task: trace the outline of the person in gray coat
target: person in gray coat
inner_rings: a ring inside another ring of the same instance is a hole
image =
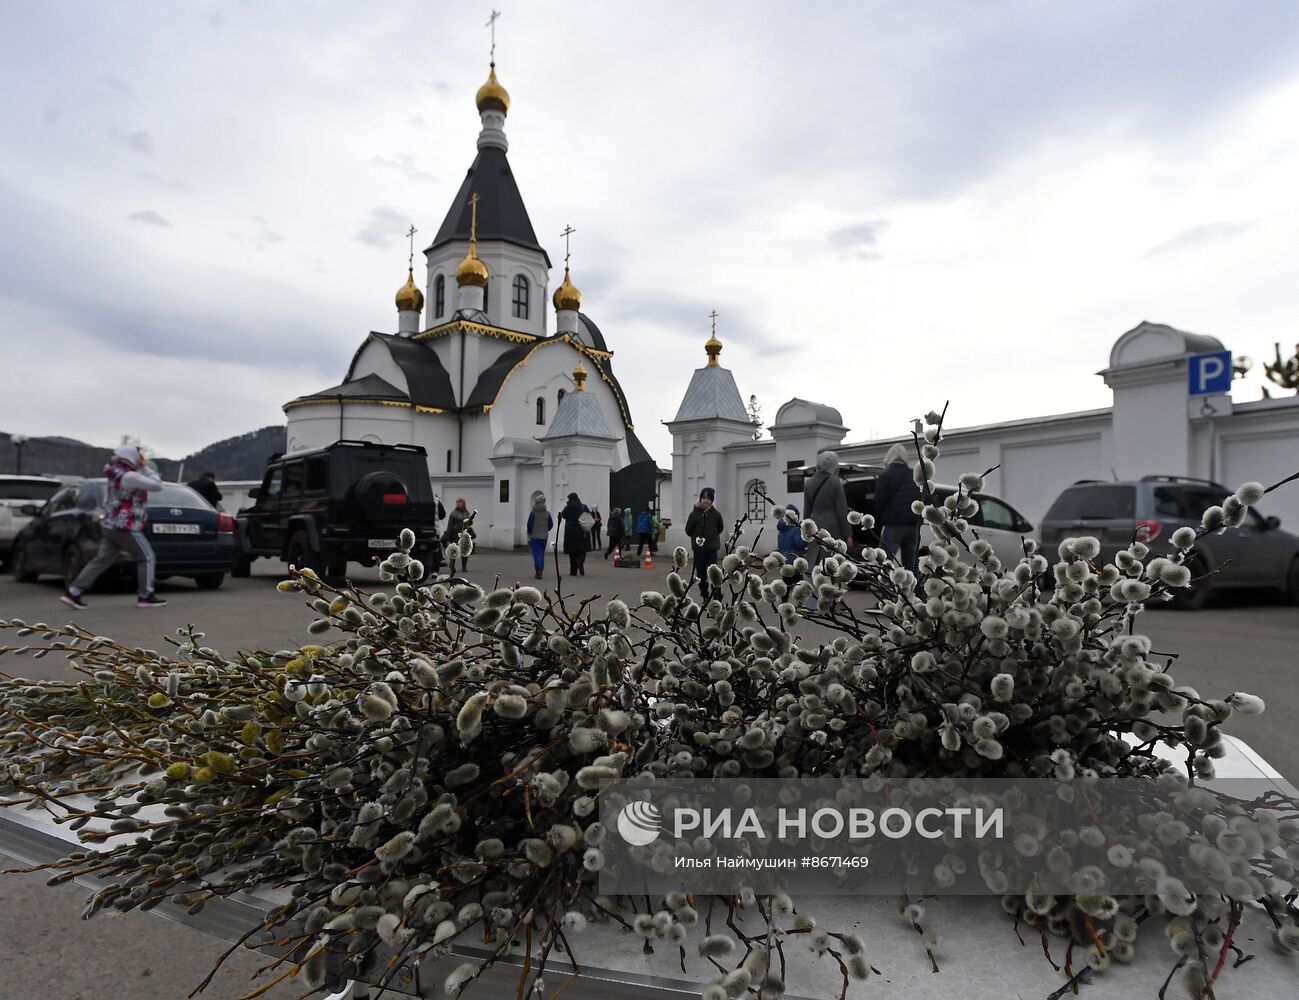
[[[805,482],[803,508],[806,517],[811,518],[819,529],[825,529],[835,539],[851,542],[853,536],[852,527],[848,519],[848,507],[844,485],[839,475],[840,460],[836,452],[826,451],[819,455],[817,462],[817,472]],[[822,556],[822,546],[814,540],[807,544],[806,556],[809,566],[815,565]]]

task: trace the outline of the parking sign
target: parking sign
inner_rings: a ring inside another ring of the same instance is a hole
[[[1188,364],[1188,391],[1191,396],[1225,393],[1230,391],[1232,379],[1231,351],[1221,351],[1191,355]]]

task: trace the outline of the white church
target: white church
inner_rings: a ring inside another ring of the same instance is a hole
[[[448,507],[460,495],[476,510],[480,544],[506,548],[524,544],[531,492],[542,489],[557,512],[569,491],[608,514],[612,471],[617,499],[638,509],[654,500],[658,467],[636,436],[627,399],[613,371],[613,354],[598,326],[581,310],[582,298],[565,264],[564,279],[549,299],[550,258],[537,239],[507,157],[505,122],[511,98],[496,78],[495,64],[475,97],[481,123],[476,156],[425,256],[424,291],[416,283],[412,269],[396,296],[396,333],[372,332],[359,347],[341,384],[286,402],[288,451],[314,448],[342,439],[421,445],[427,452],[433,487]],[[552,329],[547,300],[555,305]]]
[[[497,79],[494,64],[476,99],[481,122],[476,157],[425,255],[424,291],[410,273],[396,295],[397,331],[370,334],[356,351],[343,383],[285,403],[289,451],[318,447],[342,438],[424,446],[434,489],[448,503],[460,495],[478,512],[479,543],[500,549],[522,546],[532,491],[542,489],[556,512],[570,491],[607,514],[611,503],[657,507],[674,525],[668,544],[686,541],[680,529],[702,486],[712,487],[727,523],[747,512],[752,530],[770,519],[763,493],[780,502],[802,503],[800,467],[814,464],[820,451],[834,449],[846,463],[878,464],[892,443],[910,441],[908,436],[854,442],[835,407],[795,396],[779,408],[766,436],[757,437],[734,374],[720,363],[722,344],[712,336],[667,428],[672,436],[671,473],[662,473],[636,436],[630,406],[613,370],[613,354],[599,328],[585,313],[566,261],[563,281],[549,299],[550,258],[537,239],[509,165],[504,125],[510,98]],[[1144,321],[1114,341],[1100,375],[1113,392],[1113,406],[948,430],[937,474],[951,482],[961,472],[998,468],[990,488],[1035,523],[1062,489],[1076,478],[1111,479],[1155,474],[1189,475],[1235,483],[1250,479],[1279,479],[1293,472],[1299,396],[1234,403],[1227,393],[1210,400],[1187,396],[1188,371],[1194,356],[1226,350],[1218,339]],[[1266,511],[1299,522],[1299,490],[1270,497]],[[902,427],[937,401],[925,399],[914,414],[897,415]],[[555,306],[553,330],[546,302]]]

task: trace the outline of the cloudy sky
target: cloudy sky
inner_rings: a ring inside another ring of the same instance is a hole
[[[954,426],[1107,405],[1108,392],[1098,377],[1114,338],[1144,318],[1216,335],[1237,352],[1262,357],[1299,335],[1299,3],[1111,2],[564,4],[531,1],[505,8],[498,29],[498,70],[512,97],[509,156],[540,239],[558,259],[563,225],[575,225],[574,279],[610,342],[641,436],[663,465],[670,461],[666,431],[717,309],[725,362],[770,417],[793,394],[839,406],[855,440],[902,432],[911,418],[950,398]],[[0,430],[113,442],[130,432],[172,456],[282,418],[282,401],[338,381],[365,331],[396,329],[391,297],[404,278],[408,224],[430,240],[476,150],[474,92],[487,73],[487,3],[151,2],[114,3],[52,2],[9,9],[0,51]],[[1257,398],[1256,376],[1237,395]]]

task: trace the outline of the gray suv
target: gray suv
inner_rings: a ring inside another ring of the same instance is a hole
[[[1153,475],[1134,481],[1081,480],[1063,490],[1040,523],[1040,539],[1051,550],[1065,537],[1090,534],[1101,542],[1100,560],[1107,561],[1135,539],[1150,545],[1152,555],[1170,555],[1168,539],[1176,528],[1187,525],[1198,528],[1205,509],[1220,504],[1232,491],[1217,483],[1188,477]],[[1242,526],[1200,538],[1187,561],[1194,578],[1205,578],[1177,594],[1173,604],[1186,609],[1201,608],[1213,590],[1264,587],[1281,589],[1293,601],[1299,604],[1299,536],[1280,529],[1280,520],[1250,509]]]

